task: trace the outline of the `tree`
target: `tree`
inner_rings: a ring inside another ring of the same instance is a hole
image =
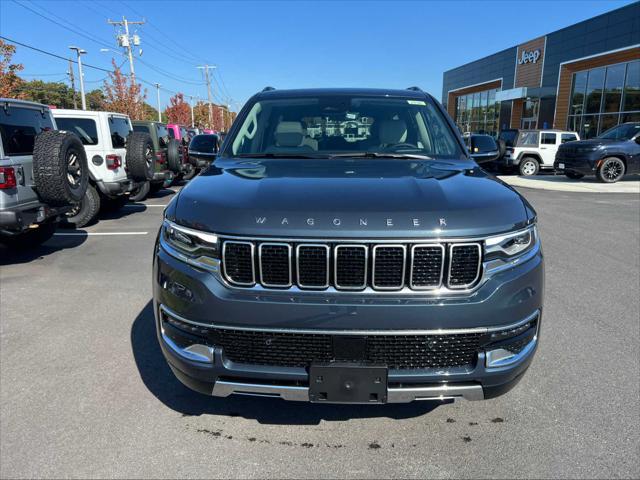
[[[9,44],[0,39],[0,97],[11,98],[22,98],[19,88],[24,81],[17,76],[17,72],[21,71],[24,68],[22,64],[13,64],[11,61],[16,49],[14,45]]]
[[[105,110],[105,95],[101,89],[95,89],[86,94],[87,109],[92,110]]]
[[[191,110],[189,104],[184,101],[184,95],[181,93],[177,93],[176,95],[170,98],[170,105],[164,110],[169,123],[173,123],[183,125],[191,125]]]
[[[207,104],[199,100],[194,107],[194,121],[195,125],[199,128],[210,128],[209,115],[209,109]]]
[[[105,109],[116,112],[127,114],[133,120],[141,120],[145,118],[144,102],[147,95],[146,88],[143,93],[140,84],[136,84],[132,77],[128,77],[123,74],[120,68],[116,65],[115,60],[112,60],[114,71],[109,73],[109,77],[104,83]]]
[[[64,82],[45,82],[41,80],[32,80],[27,82],[24,82],[19,86],[20,98],[60,108],[73,108],[73,93],[69,87]]]

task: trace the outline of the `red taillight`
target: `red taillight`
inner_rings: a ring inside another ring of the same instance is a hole
[[[112,170],[114,170],[118,168],[122,165],[121,157],[119,155],[111,154],[110,155],[106,155],[106,163],[107,169]]]
[[[15,171],[13,167],[0,167],[0,189],[6,189],[15,188],[17,185]]]
[[[164,154],[161,152],[156,152],[157,162],[160,164],[164,164],[165,162]]]

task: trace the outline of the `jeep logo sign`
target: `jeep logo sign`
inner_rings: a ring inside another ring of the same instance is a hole
[[[524,64],[531,63],[535,64],[537,62],[541,55],[541,49],[537,49],[533,51],[523,51],[521,57],[518,61],[518,65],[522,65]]]

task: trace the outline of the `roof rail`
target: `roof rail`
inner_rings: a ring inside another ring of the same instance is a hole
[[[270,86],[265,86],[267,87],[263,88],[262,92],[272,91],[276,89],[275,88]]]
[[[412,87],[409,87],[405,90],[414,91],[425,93],[424,92],[420,87],[414,86],[410,86]]]

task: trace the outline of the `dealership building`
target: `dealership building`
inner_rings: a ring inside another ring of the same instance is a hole
[[[547,128],[566,129],[579,132],[582,138],[590,138],[621,122],[640,121],[640,1],[526,42],[445,72],[443,79],[443,103],[462,132],[496,133],[507,128],[540,129]]]

